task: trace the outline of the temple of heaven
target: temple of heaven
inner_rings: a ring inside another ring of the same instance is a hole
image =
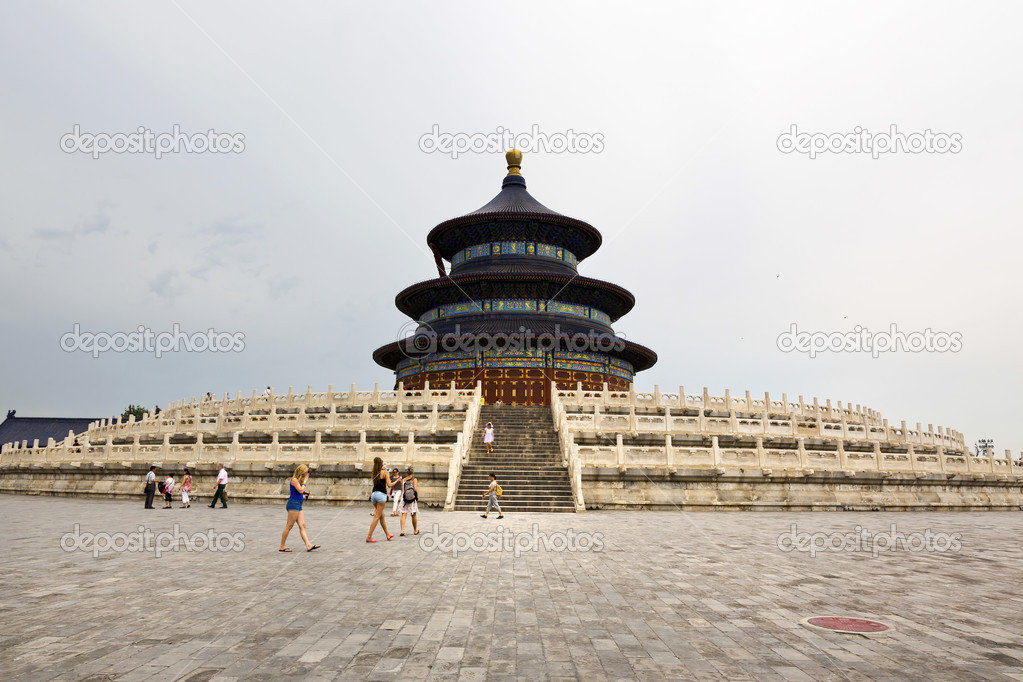
[[[552,380],[561,388],[575,388],[580,382],[585,390],[628,390],[636,372],[647,369],[657,361],[654,351],[616,335],[611,325],[633,308],[635,300],[630,292],[614,284],[580,276],[576,266],[601,246],[601,234],[589,224],[548,209],[530,195],[520,171],[522,153],[513,149],[506,154],[508,171],[499,194],[482,208],[438,224],[427,236],[440,276],[408,287],[396,296],[396,308],[414,320],[415,332],[374,351],[374,361],[393,371],[405,388],[422,389],[424,382],[468,388],[482,381],[484,401],[524,405],[549,405]],[[450,273],[445,272],[445,261],[450,262]]]

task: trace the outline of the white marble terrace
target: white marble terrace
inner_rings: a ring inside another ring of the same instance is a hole
[[[156,416],[148,413],[141,419],[95,421],[83,434],[70,433],[63,441],[6,443],[0,451],[0,467],[29,467],[60,463],[168,463],[265,463],[269,468],[280,462],[318,464],[356,464],[359,468],[379,455],[388,464],[447,465],[464,460],[481,401],[481,389],[431,388],[428,383],[423,390],[372,391],[337,391],[296,393],[242,396],[231,398],[226,394],[221,399],[176,401]]]
[[[904,421],[893,427],[879,412],[857,405],[796,399],[751,396],[747,390],[743,396],[711,396],[705,387],[701,394],[687,394],[682,386],[677,393],[662,393],[656,385],[653,393],[609,391],[605,385],[604,391],[562,390],[552,387],[552,408],[565,459],[575,481],[582,467],[638,468],[709,469],[722,473],[744,469],[812,475],[815,471],[912,473],[917,475],[969,473],[1021,476],[1023,471],[1006,449],[1005,459],[974,456],[958,431],[928,424],[925,431],[918,422],[912,429]]]

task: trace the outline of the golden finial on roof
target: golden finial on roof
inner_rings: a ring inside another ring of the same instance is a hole
[[[521,176],[520,169],[522,158],[522,152],[516,149],[512,149],[506,152],[506,160],[508,164],[508,175]]]

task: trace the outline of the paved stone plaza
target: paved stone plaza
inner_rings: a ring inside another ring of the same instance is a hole
[[[293,554],[276,551],[285,515],[283,506],[233,504],[227,509],[207,509],[208,495],[188,509],[144,511],[141,496],[137,502],[3,495],[0,499],[3,526],[0,679],[175,680],[285,679],[639,679],[811,680],[924,679],[1023,680],[1023,548],[1020,513],[703,513],[603,512],[493,516],[485,520],[474,512],[423,512],[423,535],[366,545],[370,506],[306,507],[311,539],[324,547],[306,554],[296,529],[289,541]],[[894,628],[870,637],[811,629],[802,619],[831,615],[878,619]],[[856,551],[807,551],[815,546],[842,545],[860,531],[876,534],[870,541],[856,540]],[[174,523],[179,523],[177,551],[135,551],[148,531],[150,543],[170,547]],[[890,539],[893,522],[904,539],[897,551],[879,551]],[[204,549],[211,536],[219,551]]]

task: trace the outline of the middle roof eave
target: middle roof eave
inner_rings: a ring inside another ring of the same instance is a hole
[[[437,278],[410,286],[396,296],[395,304],[400,311],[414,319],[435,306],[469,300],[491,298],[517,298],[508,294],[508,289],[524,287],[538,291],[537,297],[599,307],[611,317],[613,321],[629,312],[635,304],[635,298],[628,290],[611,283],[596,279],[551,274],[503,273],[497,274],[484,274]],[[593,298],[600,298],[600,303],[595,302]]]

